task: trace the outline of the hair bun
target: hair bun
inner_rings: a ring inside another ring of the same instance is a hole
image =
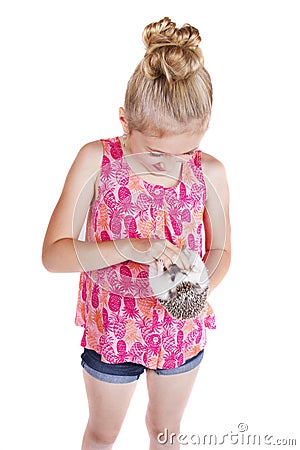
[[[163,20],[149,24],[144,30],[143,37],[143,41],[146,46],[146,51],[143,63],[143,69],[145,73],[149,78],[154,79],[163,76],[169,81],[176,81],[186,79],[203,66],[203,56],[199,45],[201,38],[198,30],[189,24],[185,24],[181,28],[177,28],[175,23],[171,21],[167,16]]]

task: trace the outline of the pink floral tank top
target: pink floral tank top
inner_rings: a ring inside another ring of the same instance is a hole
[[[201,351],[206,343],[206,328],[215,329],[215,316],[208,302],[200,315],[193,319],[179,320],[170,316],[156,298],[152,296],[148,279],[149,265],[127,261],[104,269],[81,273],[75,324],[84,328],[81,345],[100,354],[103,362],[114,364],[125,362],[131,362],[141,364],[151,369],[161,368],[166,369],[178,367]],[[150,184],[132,172],[123,154],[119,138],[102,140],[104,151],[99,178],[98,194],[90,206],[86,228],[86,241],[95,241],[116,240],[126,238],[148,238],[156,234],[160,237],[164,237],[176,245],[181,246],[184,241],[191,250],[198,251],[202,256],[202,219],[206,196],[206,189],[201,164],[201,151],[197,151],[189,161],[183,163],[181,177],[177,185],[169,188]]]

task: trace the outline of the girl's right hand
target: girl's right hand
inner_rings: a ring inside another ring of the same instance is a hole
[[[118,250],[122,256],[129,260],[144,264],[152,265],[156,266],[156,262],[160,260],[166,269],[169,269],[174,263],[183,270],[187,270],[190,268],[191,264],[186,255],[175,245],[165,239],[147,238],[129,238],[118,241]]]

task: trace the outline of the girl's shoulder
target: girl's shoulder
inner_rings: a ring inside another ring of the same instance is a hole
[[[101,163],[101,161],[103,157],[103,145],[101,140],[97,140],[86,143],[80,150],[79,149],[78,156],[83,161],[81,162],[85,162],[93,164],[93,162],[97,163],[99,166],[99,160]]]
[[[67,176],[66,182],[66,186],[69,190],[69,186],[71,186],[71,189],[75,191],[78,188],[82,189],[82,185],[93,185],[97,178],[100,168],[102,164],[103,154],[103,149],[102,142],[99,140],[87,143],[81,147],[76,156],[71,167]]]
[[[216,192],[218,196],[224,203],[225,205],[228,200],[229,196],[228,184],[225,167],[222,162],[213,156],[206,153],[202,153],[202,168],[206,183],[207,191],[208,198],[214,199]]]
[[[202,153],[202,167],[204,175],[210,179],[214,178],[225,177],[226,177],[225,168],[222,162],[213,156],[207,153],[203,152]]]

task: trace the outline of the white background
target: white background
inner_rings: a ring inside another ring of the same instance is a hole
[[[77,296],[78,274],[50,274],[44,269],[40,260],[42,242],[51,213],[61,191],[66,174],[78,150],[88,141],[119,135],[118,107],[122,105],[127,81],[144,52],[141,36],[145,24],[168,16],[179,25],[189,22],[201,31],[206,66],[214,83],[214,109],[210,128],[202,143],[202,149],[220,159],[226,167],[231,193],[231,211],[233,242],[233,260],[227,277],[210,298],[217,317],[217,330],[209,332],[206,352],[182,426],[184,433],[236,434],[239,422],[248,424],[248,434],[268,434],[280,438],[297,438],[296,413],[298,409],[299,309],[298,267],[299,195],[298,173],[299,133],[299,43],[298,6],[296,1],[172,0],[144,2],[64,1],[11,1],[1,8],[1,197],[2,212],[1,235],[1,405],[2,413],[0,447],[4,449],[79,449],[87,418],[87,406],[80,364],[80,342],[82,330],[73,326]],[[148,446],[144,418],[147,401],[145,378],[142,376],[115,449],[143,450]],[[182,448],[196,448],[190,444]]]

